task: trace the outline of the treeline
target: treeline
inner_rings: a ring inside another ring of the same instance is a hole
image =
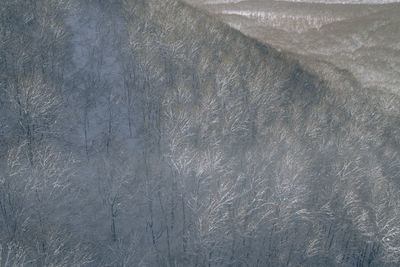
[[[63,100],[65,89],[65,75],[71,64],[71,51],[70,34],[65,23],[70,7],[68,1],[58,1],[46,0],[34,1],[4,0],[0,4],[0,142],[0,266],[78,266],[90,262],[90,258],[78,241],[70,238],[70,228],[66,226],[62,210],[66,210],[69,205],[71,184],[70,179],[74,171],[72,158],[62,148],[61,136],[63,128],[59,124],[63,119],[67,107]]]
[[[400,255],[399,194],[399,171],[398,98],[362,92],[355,84],[338,89],[305,71],[296,61],[229,28],[209,16],[174,0],[158,1],[94,1],[72,5],[58,1],[43,0],[30,3],[23,1],[4,1],[2,12],[19,14],[10,18],[2,14],[1,36],[6,36],[1,44],[2,80],[1,171],[0,189],[2,265],[22,266],[181,266],[396,266]],[[86,28],[89,38],[78,69],[74,49],[77,33],[66,22],[73,12],[85,20],[77,24]]]

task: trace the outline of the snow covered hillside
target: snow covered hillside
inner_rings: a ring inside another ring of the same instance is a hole
[[[400,94],[400,45],[400,4],[396,1],[376,0],[332,1],[306,0],[268,1],[247,0],[243,1],[228,1],[223,3],[219,1],[207,1],[199,4],[204,8],[220,16],[226,23],[248,35],[281,49],[301,55],[304,62],[321,74],[321,65],[315,62],[321,60],[331,63],[336,67],[350,71],[363,86],[376,89],[389,91],[396,94]]]
[[[395,25],[397,6],[331,5],[252,1],[206,5],[222,17],[217,17],[178,0],[89,0],[2,0],[0,4],[0,266],[31,267],[110,267],[151,266],[198,267],[285,266],[398,267],[400,262],[400,96],[390,90],[362,87],[349,71],[333,66],[338,62],[359,64],[358,56],[376,48],[366,60],[374,60],[377,51],[381,51],[387,66],[396,70],[397,33]],[[242,32],[266,33],[277,48],[233,29],[226,22],[241,26]],[[374,61],[377,74],[368,78],[384,82],[387,70]],[[320,39],[322,33],[332,33],[337,30],[343,34],[342,38]],[[383,44],[395,55],[378,49]],[[366,63],[363,75],[371,71]]]

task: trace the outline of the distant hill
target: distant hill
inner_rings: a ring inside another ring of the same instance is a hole
[[[372,88],[397,94],[399,93],[398,67],[400,34],[398,30],[400,22],[398,15],[400,8],[400,4],[396,1],[310,1],[306,0],[292,1],[279,1],[271,0],[263,1],[253,0],[237,1],[187,1],[197,6],[208,10],[219,17],[226,23],[248,35],[277,48],[307,57],[326,61],[340,68],[349,70],[364,87]],[[308,64],[309,59],[303,62],[313,68],[314,63]]]

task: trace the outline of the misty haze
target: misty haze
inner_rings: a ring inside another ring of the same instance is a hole
[[[0,267],[134,266],[201,267],[233,266],[400,267],[400,1],[379,0],[196,0],[0,0]]]

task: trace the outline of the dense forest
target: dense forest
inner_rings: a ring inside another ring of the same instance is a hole
[[[35,0],[1,0],[0,5],[0,266],[334,266],[398,266],[400,262],[400,101],[397,95],[365,89],[350,78],[333,83],[305,68],[292,56],[245,36],[209,15],[177,0]]]

